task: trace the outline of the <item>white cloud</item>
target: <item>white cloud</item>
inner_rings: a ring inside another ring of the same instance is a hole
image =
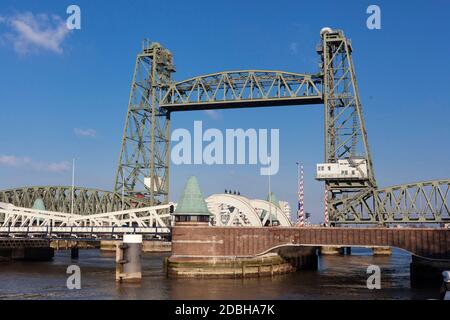
[[[45,165],[45,171],[47,171],[57,173],[65,172],[69,170],[70,169],[70,165],[69,162],[65,161],[57,163],[52,163]]]
[[[220,118],[220,114],[219,111],[215,110],[211,110],[211,109],[209,110],[204,110],[205,113],[211,118],[215,120],[219,119]]]
[[[97,133],[94,129],[85,129],[75,128],[74,131],[75,135],[79,137],[95,137]]]
[[[5,24],[9,30],[1,35],[4,41],[12,43],[15,51],[21,54],[26,54],[33,51],[40,50],[45,50],[60,54],[63,53],[62,43],[70,31],[67,27],[65,22],[58,16],[45,14],[34,14],[30,12],[26,12],[7,17],[0,17],[0,23]]]
[[[0,165],[11,167],[22,168],[31,168],[32,170],[56,173],[60,173],[68,171],[70,168],[69,162],[65,161],[54,163],[43,163],[35,161],[28,157],[18,157],[11,155],[0,155]]]

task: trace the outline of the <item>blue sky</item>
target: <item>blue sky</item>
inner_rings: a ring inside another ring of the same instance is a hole
[[[177,69],[175,79],[180,80],[194,76],[219,71],[237,69],[271,69],[314,74],[318,69],[318,57],[315,51],[320,29],[325,26],[342,29],[353,42],[355,66],[378,185],[385,186],[417,181],[450,177],[450,128],[450,85],[448,77],[450,73],[450,43],[446,32],[450,18],[450,1],[408,1],[284,1],[270,2],[256,1],[224,2],[202,1],[4,1],[0,5],[0,137],[0,189],[30,185],[69,185],[71,180],[70,161],[77,156],[77,185],[111,190],[113,186],[134,63],[143,38],[158,41],[173,52]],[[173,115],[172,128],[193,128],[193,120],[203,120],[205,127],[224,128],[280,128],[280,171],[272,180],[272,188],[279,198],[288,200],[295,209],[296,197],[296,160],[305,164],[305,210],[312,212],[314,221],[320,221],[323,215],[322,184],[314,180],[315,163],[323,161],[323,106],[294,107],[223,110],[213,117],[203,112],[177,113]],[[268,186],[267,177],[259,176],[259,166],[190,166],[171,167],[172,200],[177,199],[188,176],[193,174],[198,176],[205,195],[235,189],[251,197],[266,198]],[[49,34],[41,41],[32,42],[12,23],[18,19],[39,30],[60,25],[67,18],[66,9],[72,3],[81,7],[82,29],[53,35]],[[366,29],[366,8],[371,4],[379,5],[382,11],[382,30]]]

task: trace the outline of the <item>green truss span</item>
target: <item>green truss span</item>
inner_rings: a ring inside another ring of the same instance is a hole
[[[337,164],[341,160],[347,161],[351,166],[356,167],[356,161],[365,162],[366,170],[358,178],[332,177],[324,178],[331,216],[336,220],[343,213],[334,211],[335,204],[361,193],[373,193],[377,187],[356,78],[352,55],[353,47],[350,40],[346,38],[343,31],[326,28],[320,32],[320,44],[316,48],[319,60],[319,69],[317,74],[309,74],[267,70],[243,70],[219,72],[195,77],[175,83],[173,76],[175,69],[172,53],[158,43],[144,42],[142,50],[137,56],[133,77],[114,190],[132,196],[142,195],[152,204],[167,203],[169,198],[170,156],[170,129],[171,115],[180,111],[317,104],[324,105],[324,143],[325,163]]]
[[[349,223],[353,224],[357,223],[368,224],[378,223],[383,224],[410,223],[450,223],[450,179],[444,180],[427,181],[408,184],[398,185],[361,193],[358,196],[346,199],[335,204],[335,210],[338,214],[333,221],[339,224]],[[31,208],[36,199],[42,199],[47,210],[62,212],[70,212],[72,188],[68,186],[43,186],[39,187],[27,187],[0,191],[0,202],[12,203],[17,206]],[[117,211],[122,210],[122,198],[120,194],[100,190],[75,187],[74,213],[84,215]],[[124,196],[124,205],[125,209],[148,205],[141,199]]]
[[[160,107],[169,111],[187,111],[220,108],[234,108],[293,105],[314,104],[323,103],[322,86],[322,80],[320,76],[308,75],[281,71],[261,70],[239,70],[215,73],[201,76],[171,84],[161,102]]]
[[[19,207],[31,208],[37,199],[42,199],[46,210],[59,212],[70,213],[72,204],[72,186],[37,186],[35,187],[25,187],[0,191],[0,202],[10,203]],[[122,198],[121,194],[112,192],[94,189],[74,187],[74,214],[80,214],[85,215],[110,212],[139,207],[147,205],[143,200],[126,196]]]
[[[170,142],[170,128],[171,114],[180,111],[293,105],[319,104],[324,106],[324,163],[336,164],[343,160],[356,167],[355,161],[364,160],[367,165],[367,174],[362,174],[359,178],[331,177],[323,178],[327,192],[330,220],[334,224],[346,224],[445,223],[450,222],[449,197],[450,180],[440,180],[403,185],[381,189],[377,187],[352,55],[354,47],[342,30],[323,28],[320,34],[320,43],[316,48],[319,60],[319,74],[308,74],[266,70],[247,70],[220,72],[191,78],[180,82],[172,81],[175,68],[172,53],[158,43],[144,42],[142,51],[137,55],[116,175],[114,192],[76,187],[74,199],[74,213],[90,214],[122,210],[121,193],[125,194],[124,208],[143,205],[167,204],[169,200]],[[0,192],[0,201],[13,203],[18,206],[31,207],[36,199],[42,198],[47,209],[53,211],[70,212],[72,196],[72,187],[31,187]]]
[[[411,223],[450,223],[450,179],[444,180],[435,180],[394,186],[381,189],[363,191],[355,197],[344,199],[333,204],[336,215],[330,219],[338,224],[342,224],[346,223],[350,224],[359,223],[366,224],[371,223],[388,224]]]

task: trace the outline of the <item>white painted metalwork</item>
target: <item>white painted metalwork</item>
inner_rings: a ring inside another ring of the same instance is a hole
[[[150,207],[138,208],[113,212],[88,215],[81,215],[17,207],[11,204],[3,203],[0,202],[0,233],[69,233],[75,235],[85,233],[96,233],[100,234],[109,233],[122,233],[126,232],[141,233],[170,233],[171,216],[168,210],[174,203]]]
[[[279,225],[285,227],[292,226],[292,223],[287,212],[280,207],[273,204],[264,200],[254,199],[250,201],[251,206],[255,209],[257,213],[261,216],[263,211],[272,212],[275,217],[279,223]],[[266,225],[265,224],[269,218],[269,215],[266,214],[263,218],[262,225]]]
[[[279,222],[279,226],[292,226],[289,216],[286,211],[264,200],[251,200],[245,197],[239,195],[225,194],[214,194],[207,198],[206,201],[208,208],[213,215],[212,225],[217,226],[234,226],[263,227],[270,218],[269,214],[263,215],[263,211],[272,212],[272,214]]]
[[[213,215],[213,226],[246,226],[261,227],[263,226],[257,213],[246,198],[241,196],[228,194],[214,194],[207,198],[206,201],[208,208]]]
[[[34,236],[44,235],[56,238],[65,235],[70,238],[76,239],[77,238],[100,238],[106,235],[115,238],[119,238],[126,234],[136,234],[160,236],[163,235],[169,235],[171,231],[170,228],[155,228],[147,227],[143,228],[135,227],[71,227],[73,226],[59,227],[46,226],[38,227],[2,227],[0,229],[0,234],[15,237],[20,237],[24,235],[33,237]]]
[[[137,208],[104,213],[86,215],[66,213],[54,211],[31,209],[0,202],[0,234],[6,234],[10,236],[25,234],[30,235],[46,234],[52,236],[66,235],[73,238],[90,236],[117,235],[124,233],[151,234],[169,234],[173,219],[169,211],[170,206],[176,207],[175,203],[150,207]],[[270,218],[268,212],[272,212],[272,216],[277,220],[280,226],[291,226],[289,215],[289,210],[262,200],[251,200],[243,196],[227,194],[215,194],[206,199],[209,210],[213,215],[212,226],[236,226],[263,227]]]
[[[344,159],[339,161],[336,163],[323,163],[317,164],[316,180],[337,179],[368,179],[368,172],[367,161],[364,159]]]

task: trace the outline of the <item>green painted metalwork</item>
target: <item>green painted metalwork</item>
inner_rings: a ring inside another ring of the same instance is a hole
[[[170,153],[169,149],[170,137],[170,113],[159,107],[159,102],[166,92],[171,80],[171,75],[175,70],[172,60],[172,54],[166,49],[162,48],[160,44],[144,41],[142,51],[137,57],[129,101],[128,109],[121,147],[114,191],[118,193],[123,192],[130,196],[144,196],[151,206],[168,202],[169,184],[169,169]]]
[[[212,215],[209,211],[203,196],[197,179],[195,176],[190,176],[188,180],[185,187],[182,195],[177,205],[174,215],[187,215],[185,214],[194,215]]]
[[[362,109],[352,57],[352,44],[344,35],[343,31],[338,30],[322,34],[322,43],[317,50],[321,57],[321,66],[324,84],[323,88],[325,109],[325,163],[334,163],[341,159],[365,159],[368,164],[368,179],[352,184],[352,187],[376,187],[367,135],[365,128]],[[347,181],[343,183],[328,183],[330,190],[335,188],[342,189],[341,185],[349,183]]]
[[[355,223],[370,224],[376,223],[381,224],[418,223],[450,223],[450,179],[446,180],[438,180],[399,185],[376,190],[368,190],[364,191],[352,198],[341,199],[333,203],[334,209],[334,215],[331,220],[338,224],[351,224]]]
[[[329,218],[337,224],[388,224],[411,223],[450,223],[450,179],[414,183],[388,187],[373,191],[371,190],[364,191],[354,197],[339,200],[334,203],[336,215]],[[12,203],[17,206],[31,208],[38,198],[42,200],[47,210],[70,213],[72,187],[68,186],[47,186],[45,187],[27,187],[0,191],[0,202]],[[118,211],[122,209],[122,202],[121,195],[110,192],[92,189],[79,188],[75,187],[75,205],[74,210],[76,214],[91,214]],[[124,209],[147,206],[142,200],[129,197],[124,197]]]
[[[221,72],[200,76],[177,82],[170,80],[174,70],[171,53],[156,43],[144,46],[143,52],[138,55],[133,81],[116,182],[115,193],[124,190],[128,195],[143,194],[152,203],[168,202],[170,158],[169,160],[170,113],[177,111],[292,105],[325,104],[325,163],[336,163],[343,158],[356,168],[354,159],[365,160],[367,171],[361,178],[343,179],[325,179],[326,187],[329,192],[330,213],[333,218],[343,213],[338,211],[333,212],[341,199],[354,197],[359,194],[376,190],[376,184],[352,58],[352,45],[341,30],[322,29],[321,34],[321,44],[316,49],[321,59],[319,74],[312,75],[280,71],[264,70],[245,70]],[[150,177],[151,184],[144,185],[145,177]]]
[[[72,186],[37,186],[35,187],[27,187],[0,191],[0,202],[10,203],[19,207],[31,208],[39,198],[41,199],[46,210],[67,213],[71,213],[71,208]],[[142,207],[148,205],[143,200],[130,197],[124,197],[122,202],[122,195],[111,192],[84,188],[74,187],[74,213],[84,215],[110,212],[133,208]]]
[[[44,211],[46,211],[45,205],[43,199],[39,198],[37,198],[34,202],[33,206],[30,208],[32,209]]]
[[[335,222],[340,221],[346,216],[346,212],[338,210],[338,203],[349,198],[357,198],[361,194],[373,194],[377,188],[363,115],[352,57],[353,46],[341,30],[326,30],[321,33],[322,43],[318,46],[317,51],[321,57],[321,67],[323,79],[325,134],[325,163],[335,163],[342,159],[347,159],[351,164],[356,159],[365,159],[367,166],[367,178],[357,180],[349,179],[326,179],[325,183],[328,194],[330,220]],[[355,215],[355,220],[359,221],[364,217]],[[382,217],[378,217],[371,222],[379,221]]]
[[[169,88],[161,103],[161,107],[169,111],[184,111],[208,109],[256,107],[271,106],[315,104],[323,103],[321,87],[322,80],[320,75],[307,75],[280,71],[262,70],[240,70],[223,72],[200,76],[172,84]]]
[[[330,221],[335,224],[351,223],[378,224],[417,222],[443,223],[449,221],[449,180],[440,180],[402,185],[378,190],[367,137],[352,57],[353,46],[342,31],[326,28],[321,31],[321,42],[317,49],[320,59],[320,73],[312,75],[270,70],[246,70],[222,72],[201,76],[178,82],[172,81],[172,74],[175,70],[171,53],[159,44],[145,41],[141,52],[137,56],[117,172],[114,193],[76,187],[75,204],[75,213],[88,214],[122,210],[121,194],[125,194],[125,208],[142,205],[153,205],[168,202],[169,190],[170,138],[170,112],[181,111],[291,105],[324,104],[325,162],[334,164],[343,159],[356,168],[355,160],[364,160],[367,165],[367,174],[355,179],[329,178],[323,179],[328,190]],[[33,187],[0,192],[0,201],[9,202],[19,206],[31,207],[36,198],[42,198],[48,210],[70,212],[71,187]]]

